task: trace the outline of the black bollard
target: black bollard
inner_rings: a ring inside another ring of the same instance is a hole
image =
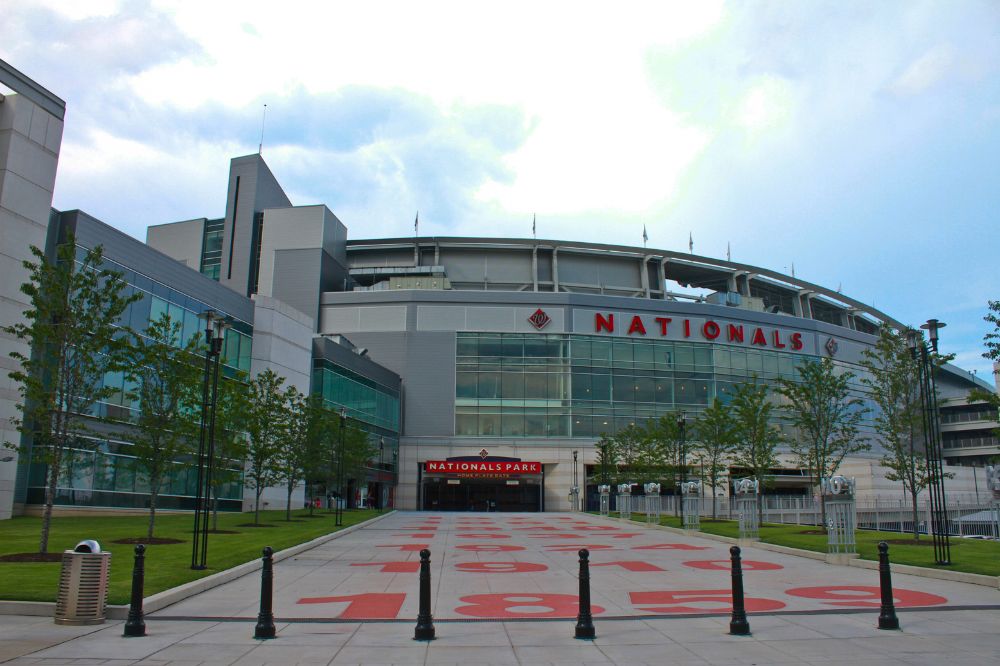
[[[595,629],[592,619],[590,596],[589,553],[588,549],[582,549],[578,551],[579,557],[579,612],[575,629],[575,639],[595,639]]]
[[[124,628],[123,637],[142,637],[146,635],[143,613],[144,563],[145,546],[141,544],[135,546],[135,551],[131,595],[129,612]]]
[[[894,605],[894,596],[892,586],[887,543],[883,541],[878,544],[881,603],[881,608],[878,620],[878,629],[895,630],[900,628]]]
[[[739,546],[733,546],[729,549],[731,554],[732,598],[732,611],[729,634],[734,635],[750,635],[750,629],[745,609],[740,550]]]
[[[435,630],[431,613],[431,587],[430,554],[429,549],[421,549],[420,554],[419,593],[419,608],[416,627],[415,626],[414,640],[423,641],[430,641],[435,639]]]
[[[266,546],[263,550],[263,561],[261,581],[261,591],[260,608],[254,634],[254,639],[275,639],[276,631],[272,609],[273,583],[273,549]]]

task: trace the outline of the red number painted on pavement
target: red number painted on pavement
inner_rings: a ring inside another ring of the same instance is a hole
[[[405,544],[401,545],[376,545],[377,548],[392,548],[397,549],[403,552],[418,552],[423,549],[428,548],[430,544]]]
[[[582,535],[573,533],[545,533],[543,534],[531,534],[527,535],[528,538],[537,539],[567,539],[565,538],[577,539],[584,538]]]
[[[693,568],[705,570],[731,570],[731,560],[695,560],[683,562],[684,565]],[[768,562],[751,560],[742,560],[742,569],[746,571],[755,571],[782,570],[784,566]]]
[[[477,552],[501,552],[522,551],[526,549],[524,546],[514,545],[490,544],[463,544],[461,545],[456,545],[455,548],[466,551]]]
[[[633,550],[705,550],[709,547],[696,546],[688,544],[677,544],[672,543],[668,544],[660,544],[640,546],[634,546]]]
[[[366,593],[352,595],[321,597],[309,597],[299,599],[297,603],[304,604],[348,603],[346,609],[335,617],[340,619],[357,620],[384,619],[395,619],[398,615],[406,597],[405,593]]]
[[[590,567],[613,566],[619,566],[627,571],[638,572],[662,572],[667,570],[655,565],[642,561],[616,561],[610,562],[591,563]]]
[[[461,533],[457,535],[460,538],[480,538],[505,539],[509,539],[510,535],[495,533]]]
[[[371,562],[351,563],[351,566],[381,566],[380,571],[390,573],[405,573],[418,572],[420,563],[417,561],[391,561],[389,562]]]
[[[417,538],[424,539],[430,539],[435,537],[435,533],[431,532],[422,533],[402,534],[394,534],[393,536],[412,538],[417,539]]]
[[[855,607],[879,607],[881,603],[880,588],[873,586],[818,586],[812,587],[791,588],[785,591],[788,595],[805,598],[820,600],[828,600],[823,605]],[[893,592],[895,605],[899,607],[930,606],[943,604],[947,602],[947,598],[924,592],[895,588]]]
[[[480,573],[516,573],[539,572],[548,570],[547,565],[523,562],[463,562],[455,565],[458,571]]]
[[[576,552],[581,549],[585,548],[591,551],[602,550],[611,550],[616,548],[609,545],[599,544],[587,545],[575,544],[577,545],[561,544],[553,544],[549,545],[543,545],[543,548],[549,551],[556,552]]]
[[[486,618],[521,618],[538,617],[542,618],[553,617],[572,618],[577,616],[579,609],[579,601],[577,595],[560,594],[509,593],[503,594],[482,594],[462,597],[460,601],[469,605],[456,607],[455,612],[467,616]],[[591,612],[596,615],[605,611],[601,606],[591,606]]]
[[[630,592],[629,597],[634,606],[642,606],[641,610],[654,613],[690,613],[727,612],[731,610],[732,604],[731,590],[726,589],[717,589],[713,590],[686,590]],[[783,602],[763,598],[745,597],[745,610],[756,612],[777,610],[786,606]],[[702,604],[697,606],[684,605],[684,604]]]

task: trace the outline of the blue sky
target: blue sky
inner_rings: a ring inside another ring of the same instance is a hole
[[[415,211],[420,210],[421,234],[528,236],[536,214],[539,237],[640,245],[644,224],[652,247],[686,251],[689,232],[697,253],[724,258],[728,243],[734,260],[790,272],[876,306],[901,321],[917,324],[933,316],[948,322],[941,341],[959,365],[989,378],[989,363],[981,358],[986,300],[1000,298],[997,275],[1000,240],[1000,5],[995,2],[747,2],[743,3],[443,2],[31,2],[7,0],[0,28],[0,56],[68,101],[68,112],[54,206],[84,210],[142,239],[147,225],[223,213],[228,159],[257,150],[263,105],[267,104],[263,154],[295,204],[325,203],[345,222],[354,238],[410,235]]]

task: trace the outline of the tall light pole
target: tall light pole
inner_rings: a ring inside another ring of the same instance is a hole
[[[922,403],[925,450],[932,523],[928,530],[932,534],[936,564],[941,565],[950,565],[950,543],[948,519],[944,482],[939,414],[937,401],[935,368],[938,349],[939,330],[947,325],[936,319],[930,319],[920,327],[928,332],[930,348],[917,331],[911,329],[906,332],[906,342],[917,365]]]
[[[378,494],[377,498],[378,504],[378,513],[382,512],[384,503],[383,498],[384,494],[383,489],[383,483],[382,476],[384,472],[383,468],[384,462],[384,437],[380,436],[379,441],[379,462],[377,482],[377,490]]]
[[[343,488],[343,462],[347,413],[345,407],[341,407],[340,414],[340,436],[338,452],[338,497],[336,498],[335,521],[335,525],[339,527],[343,525],[343,505],[346,501]]]
[[[392,489],[393,497],[393,507],[394,509],[395,495],[395,491],[398,486],[398,463],[399,443],[397,438],[396,448],[393,449],[393,485]]]
[[[214,455],[216,410],[219,371],[225,332],[230,324],[226,317],[212,310],[207,310],[198,315],[205,325],[206,355],[203,383],[198,459],[198,472],[192,545],[191,569],[202,570],[207,568],[207,548]]]
[[[573,453],[573,485],[574,505],[572,508],[573,511],[580,511],[580,494],[578,468],[578,451],[574,450]]]

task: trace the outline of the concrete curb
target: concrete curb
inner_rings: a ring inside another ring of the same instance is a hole
[[[874,570],[878,569],[878,561],[862,560],[857,556],[850,558],[832,559],[824,553],[756,541],[748,543],[735,538],[701,532],[697,532],[661,525],[650,524],[608,516],[588,514],[598,518],[603,518],[632,525],[639,525],[680,535],[696,536],[699,538],[753,548],[821,561],[840,566],[849,566]],[[891,564],[892,572],[935,579],[971,584],[1000,589],[1000,576],[994,576],[936,569],[902,564]]]
[[[263,561],[259,558],[252,561],[158,593],[143,599],[143,612],[147,615],[195,595],[232,581],[260,569]],[[291,547],[275,553],[272,559],[276,562],[289,558],[370,525],[393,514],[396,510],[392,510],[360,523]],[[0,601],[0,615],[54,616],[55,602]],[[123,620],[128,617],[129,605],[107,605],[105,617],[109,620]]]

